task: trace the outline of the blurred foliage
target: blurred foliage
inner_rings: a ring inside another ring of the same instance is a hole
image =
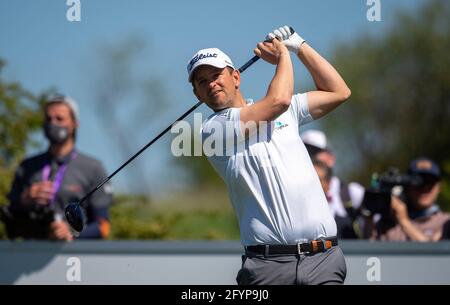
[[[9,81],[5,80],[2,75],[3,69],[6,64],[4,60],[0,59],[0,205],[7,205],[7,196],[14,176],[15,170],[24,157],[26,152],[27,147],[38,147],[40,143],[37,143],[31,139],[33,132],[39,130],[42,124],[42,106],[45,99],[46,93],[36,96],[25,89],[17,82]],[[0,238],[5,238],[3,223],[0,222]]]
[[[6,233],[5,228],[3,222],[0,221],[0,240],[5,239],[6,239]]]
[[[360,181],[368,182],[372,172],[384,172],[390,165],[405,170],[410,160],[419,156],[428,156],[436,160],[444,170],[443,192],[440,201],[446,209],[450,209],[450,189],[449,184],[450,166],[450,51],[450,2],[443,0],[432,0],[424,3],[418,11],[410,13],[399,12],[392,27],[384,34],[377,37],[366,35],[338,47],[333,62],[351,89],[352,95],[349,101],[323,120],[325,130],[335,142],[345,145],[346,151],[352,155],[354,161],[347,169],[351,178]]]
[[[232,240],[239,239],[239,231],[235,215],[228,201],[227,193],[217,189],[211,188],[178,194],[172,194],[163,200],[151,201],[145,197],[125,195],[118,195],[111,210],[112,233],[110,239],[154,239],[177,240]]]
[[[6,196],[9,191],[15,170],[18,165],[25,155],[27,147],[35,147],[40,145],[31,139],[32,133],[40,129],[42,124],[43,117],[41,111],[45,96],[43,93],[38,97],[34,95],[22,87],[19,83],[6,81],[1,75],[5,62],[0,59],[0,158],[0,204],[5,204],[7,201]]]
[[[126,195],[117,195],[113,205],[110,210],[112,229],[109,239],[171,240],[239,240],[239,229],[235,215],[229,202],[226,191],[213,188],[208,188],[164,196],[163,200],[150,200],[148,196]],[[0,221],[0,239],[6,238],[3,225]]]

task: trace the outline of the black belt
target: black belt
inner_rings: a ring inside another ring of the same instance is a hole
[[[293,245],[263,245],[247,246],[245,247],[246,253],[251,252],[248,254],[260,254],[265,256],[274,255],[282,255],[305,254],[314,254],[320,252],[324,252],[334,246],[338,246],[338,241],[336,237],[327,238],[314,240],[309,242]]]

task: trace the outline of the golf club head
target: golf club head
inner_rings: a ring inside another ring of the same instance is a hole
[[[75,231],[80,232],[82,231],[86,222],[86,217],[82,207],[81,206],[78,202],[73,202],[75,203],[70,203],[65,209],[65,216],[67,220],[70,225]]]

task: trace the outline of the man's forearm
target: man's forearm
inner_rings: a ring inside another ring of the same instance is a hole
[[[271,64],[277,65],[275,74],[269,86],[266,96],[252,105],[242,108],[240,114],[240,120],[243,125],[249,122],[254,122],[258,125],[262,122],[267,122],[273,120],[283,113],[289,108],[293,93],[294,82],[293,79],[293,71],[291,59],[288,49],[276,39],[271,42],[259,43],[257,48],[254,53]],[[248,130],[246,127],[245,134],[248,135]]]
[[[406,220],[399,220],[399,223],[405,233],[412,241],[416,241],[425,242],[431,241],[431,239],[426,236],[418,229],[413,225],[409,219],[404,219]]]
[[[347,99],[350,94],[350,90],[347,86],[345,82],[339,74],[330,63],[319,54],[310,46],[306,42],[302,44],[302,45],[297,55],[298,57],[306,67],[310,73],[313,79],[318,90],[330,92],[341,95],[341,97],[343,100]]]
[[[293,77],[293,70],[289,52],[285,51],[287,52],[280,54],[280,59],[276,69],[276,73],[269,86],[267,94],[267,98],[272,98],[278,100],[285,100],[289,103],[292,97],[294,84]]]

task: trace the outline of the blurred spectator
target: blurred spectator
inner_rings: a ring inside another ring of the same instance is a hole
[[[76,132],[78,127],[79,121],[78,107],[75,101],[65,96],[57,96],[47,101],[44,110],[45,120],[43,128],[44,133],[49,142],[48,150],[38,155],[24,160],[18,168],[9,195],[10,205],[3,209],[3,218],[9,238],[42,239],[47,239],[71,241],[74,237],[70,228],[63,217],[65,206],[69,203],[81,199],[87,192],[95,187],[106,176],[103,167],[100,162],[79,152],[75,147]],[[108,210],[112,200],[111,185],[106,185],[91,196],[86,205],[87,225],[79,238],[106,238],[110,230]]]
[[[407,186],[401,196],[392,196],[391,201],[391,212],[389,216],[384,217],[377,222],[373,234],[373,238],[381,240],[396,241],[437,241],[447,233],[442,231],[445,223],[450,219],[450,214],[442,212],[437,203],[437,199],[439,195],[441,187],[440,179],[441,175],[439,166],[432,160],[428,158],[418,158],[411,162],[408,169],[408,174],[412,176],[419,176],[421,182],[417,185]]]
[[[328,167],[325,163],[316,159],[313,159],[313,164],[318,176],[325,194],[328,202],[332,202],[332,201],[329,195],[330,191],[330,184],[333,176],[333,172],[332,168]],[[343,217],[336,215],[334,215],[335,220],[337,225],[338,232],[337,234],[338,238],[346,238],[351,239],[349,238],[355,239],[359,237],[356,235],[354,226],[355,224],[351,217]],[[357,213],[356,211],[353,213]]]
[[[321,180],[331,210],[336,221],[338,232],[338,238],[346,238],[353,239],[362,237],[361,223],[359,217],[359,210],[364,194],[364,187],[355,182],[346,183],[333,174],[334,166],[336,162],[336,158],[327,140],[326,136],[322,131],[316,130],[307,130],[300,135],[315,166]]]
[[[330,184],[333,174],[332,168],[328,167],[324,162],[314,159],[313,160],[312,159],[313,163],[315,169],[317,173],[321,184],[327,198],[328,200],[328,196],[327,193],[329,192]]]

